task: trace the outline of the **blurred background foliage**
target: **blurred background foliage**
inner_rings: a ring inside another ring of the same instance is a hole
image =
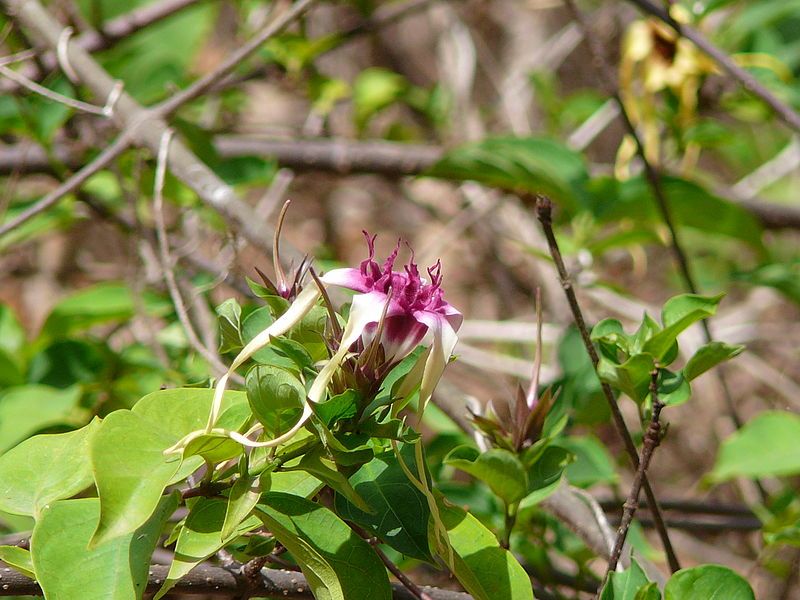
[[[565,478],[595,496],[614,522],[631,478],[594,373],[574,328],[534,214],[519,197],[541,191],[554,198],[557,234],[590,323],[614,316],[630,328],[685,288],[670,251],[670,238],[632,145],[584,42],[584,34],[561,2],[548,0],[373,1],[318,3],[302,21],[274,38],[204,96],[187,105],[170,121],[195,154],[255,207],[268,247],[277,208],[287,196],[293,200],[284,232],[287,256],[316,255],[321,268],[363,260],[362,228],[379,234],[380,251],[389,249],[398,235],[410,242],[423,266],[442,258],[448,299],[467,316],[456,355],[437,394],[438,405],[463,407],[511,396],[530,379],[535,341],[533,294],[541,287],[544,305],[543,382],[557,393],[552,413],[567,419],[560,444],[574,455]],[[800,205],[797,194],[800,141],[765,106],[690,45],[625,2],[580,3],[618,76],[619,91],[643,139],[647,158],[663,172],[663,189],[700,291],[727,294],[710,326],[715,339],[748,346],[723,373],[728,392],[712,374],[697,380],[691,401],[666,412],[670,427],[650,472],[675,530],[675,546],[686,563],[719,562],[748,577],[761,598],[792,598],[798,591],[800,428],[800,343]],[[37,432],[71,430],[164,386],[205,385],[214,372],[190,345],[165,286],[154,246],[152,202],[154,156],[132,149],[52,208],[0,238],[0,453]],[[185,1],[181,10],[120,40],[108,38],[93,56],[143,105],[160,102],[208,71],[263,26],[286,2]],[[108,121],[10,86],[0,96],[0,223],[8,222],[108,145],[116,132]],[[244,327],[258,304],[244,280],[272,267],[267,256],[236,233],[185,185],[168,174],[165,190],[175,270],[193,324],[207,348],[218,348],[216,306],[232,295],[242,304]],[[800,2],[793,0],[671,2],[673,16],[709,36],[781,100],[800,111]],[[521,509],[513,547],[536,578],[563,597],[578,597],[598,582],[596,557],[559,520],[533,503]],[[439,489],[499,531],[503,506],[487,487],[442,463],[448,452],[471,437],[434,406],[424,422],[427,453]],[[146,3],[118,0],[53,0],[48,7],[79,34],[102,26]],[[24,63],[46,87],[70,97],[88,97],[57,68],[35,60]],[[634,546],[648,560],[663,561],[645,510],[632,529]],[[30,48],[26,35],[3,16],[0,23],[4,56]],[[682,336],[683,361],[704,343],[698,328]],[[0,525],[8,534],[26,529],[25,519],[0,514]],[[726,401],[727,392],[744,427],[736,433]],[[640,418],[635,403],[622,399],[630,424]]]

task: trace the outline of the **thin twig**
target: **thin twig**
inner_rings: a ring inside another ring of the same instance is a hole
[[[644,436],[641,458],[628,497],[623,506],[623,515],[618,529],[614,546],[609,560],[605,578],[607,582],[611,572],[615,571],[623,549],[629,528],[639,504],[639,497],[649,464],[656,446],[659,444],[661,428],[659,420],[663,404],[658,397],[658,379],[659,371],[656,367],[651,374],[650,391],[652,406],[652,412],[649,426]]]
[[[190,319],[173,270],[174,262],[170,254],[169,246],[163,210],[163,193],[170,142],[173,134],[172,129],[166,129],[162,137],[162,141],[158,154],[155,175],[153,209],[162,273],[178,317],[191,347],[202,356],[219,375],[225,373],[228,369],[221,361],[218,356],[203,344],[195,331]]]
[[[726,72],[752,94],[758,97],[768,105],[776,114],[779,118],[795,131],[800,132],[800,115],[786,104],[781,101],[765,87],[758,82],[756,78],[734,62],[730,56],[713,44],[694,28],[676,21],[665,9],[647,0],[628,0],[643,11],[657,18],[671,27],[681,36],[691,41],[704,53],[715,61]]]
[[[376,537],[372,536],[366,531],[354,523],[349,523],[350,527],[361,537],[368,542],[389,571],[406,587],[413,596],[419,600],[432,600],[430,595],[425,592],[405,575],[388,557],[379,546],[380,542]]]
[[[131,130],[127,130],[120,135],[112,144],[107,147],[93,160],[32,206],[22,212],[14,218],[0,226],[0,238],[19,227],[27,221],[49,209],[56,204],[65,196],[77,189],[93,175],[106,167],[126,150],[132,142]]]
[[[180,107],[204,94],[209,90],[219,81],[229,75],[232,71],[261,47],[267,41],[297,19],[313,4],[314,0],[299,0],[285,11],[245,44],[232,53],[215,69],[154,108],[161,117],[166,117],[173,113]]]
[[[583,14],[577,7],[574,0],[564,0],[574,18],[581,26],[594,63],[601,76],[601,83],[606,89],[606,93],[614,99],[619,109],[619,114],[627,132],[635,142],[637,155],[642,163],[647,181],[651,189],[662,219],[670,234],[670,247],[681,276],[688,291],[693,294],[698,294],[698,287],[691,271],[686,253],[680,241],[659,170],[647,157],[644,145],[633,122],[617,87],[614,70],[606,58],[602,47],[598,39],[590,34],[590,28]],[[735,406],[732,395],[723,371],[717,368],[715,374],[721,387],[728,412],[737,429],[741,428],[743,422]],[[701,323],[707,343],[711,342],[713,338],[708,321],[704,319]]]
[[[544,196],[537,196],[536,201],[536,213],[541,224],[565,294],[572,313],[575,324],[581,335],[585,347],[595,369],[599,361],[599,357],[590,337],[586,323],[576,297],[572,283],[564,263],[552,226],[552,202]],[[639,456],[632,438],[610,386],[606,382],[601,382],[601,388],[609,406],[615,426],[634,468],[639,469]],[[652,509],[653,516],[670,568],[674,572],[680,569],[680,565],[673,549],[660,507],[646,474],[643,478],[643,485],[648,502]]]

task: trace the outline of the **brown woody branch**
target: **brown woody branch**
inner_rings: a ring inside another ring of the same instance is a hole
[[[173,588],[175,595],[212,596],[221,596],[247,598],[255,597],[296,600],[308,600],[314,598],[305,577],[300,573],[270,569],[263,569],[254,577],[248,577],[242,573],[211,565],[201,564],[193,569],[188,575],[180,579]],[[0,584],[0,596],[42,596],[42,591],[37,582],[0,563]],[[148,592],[153,593],[158,590],[166,579],[169,567],[161,565],[152,565],[149,570]],[[433,600],[471,600],[472,596],[462,593],[423,586],[423,590]],[[417,600],[402,584],[392,584],[394,600]]]

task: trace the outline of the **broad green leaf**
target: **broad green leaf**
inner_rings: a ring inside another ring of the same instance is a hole
[[[429,176],[459,180],[473,180],[489,186],[502,188],[510,191],[530,193],[544,193],[563,205],[570,212],[584,205],[582,189],[587,178],[587,169],[583,157],[560,143],[548,139],[529,137],[497,137],[489,138],[453,149],[427,171]]]
[[[698,349],[696,353],[692,356],[684,367],[683,372],[686,379],[691,381],[715,366],[738,355],[744,351],[745,347],[741,345],[733,345],[715,341],[707,344]]]
[[[662,312],[662,319],[663,329],[651,337],[644,345],[643,352],[651,354],[658,361],[662,361],[675,342],[679,334],[695,323],[714,314],[724,294],[716,296],[702,296],[694,294],[684,294],[669,299],[664,305]]]
[[[246,378],[247,397],[254,416],[263,424],[266,431],[273,436],[278,436],[287,431],[296,423],[306,401],[306,392],[305,388],[298,378],[291,372],[285,369],[270,365],[256,365],[248,371]]]
[[[439,497],[438,502],[440,515],[447,530],[450,544],[454,554],[454,574],[464,588],[477,600],[533,600],[533,594],[529,576],[510,552],[500,547],[496,537],[471,514]]]
[[[526,460],[528,479],[528,485],[526,502],[529,506],[534,499],[539,502],[551,494],[558,486],[565,469],[574,458],[570,451],[555,444],[551,444],[546,446],[543,452],[530,462]]]
[[[637,403],[641,403],[647,395],[651,379],[651,373],[654,367],[653,357],[649,354],[636,354],[622,364],[615,364],[603,356],[597,366],[597,373],[600,379],[628,396]]]
[[[334,396],[323,402],[312,405],[314,412],[320,420],[324,423],[326,427],[331,428],[337,421],[354,417],[357,413],[360,395],[356,390],[348,389],[341,393]]]
[[[271,324],[275,321],[270,311],[270,307],[265,306],[250,313],[244,320],[242,324],[242,336],[244,344],[248,343]],[[253,355],[252,359],[259,363],[276,367],[280,367],[292,371],[297,371],[297,366],[294,361],[278,352],[270,345],[259,350]],[[278,296],[269,296],[268,299],[274,299],[285,304],[286,300]]]
[[[25,377],[19,355],[14,356],[8,351],[0,348],[0,387],[5,388],[22,385],[25,383]]]
[[[92,467],[101,505],[100,518],[91,541],[93,547],[99,547],[105,542],[131,533],[143,525],[151,516],[157,507],[165,489],[182,464],[177,456],[165,456],[163,452],[175,442],[138,413],[120,409],[108,415],[90,440],[90,452]]]
[[[0,510],[21,515],[35,516],[48,504],[58,500],[71,497],[91,485],[93,480],[89,457],[89,439],[99,426],[99,422],[96,418],[90,424],[76,431],[61,434],[39,435],[26,440],[0,457]]]
[[[35,579],[34,568],[30,551],[21,547],[15,546],[2,545],[0,548],[0,560],[31,579]]]
[[[82,394],[79,387],[60,389],[42,385],[26,385],[9,389],[0,395],[0,455],[33,434],[47,428],[71,422],[69,416],[77,406]]]
[[[10,307],[0,304],[0,350],[3,350],[13,355],[20,351],[25,343],[26,339],[25,331],[14,313]]]
[[[328,600],[390,600],[392,592],[384,565],[367,543],[359,537],[330,510],[305,499],[283,493],[269,492],[262,497],[262,501],[258,506],[259,515],[268,529],[289,551],[304,573],[316,598]]]
[[[746,580],[730,569],[723,566],[709,564],[687,569],[683,569],[675,573],[666,584],[664,591],[664,600],[756,600],[752,589]]]
[[[261,476],[262,483],[262,487],[273,492],[281,492],[305,498],[310,498],[316,495],[324,486],[320,480],[308,473],[303,471],[278,471],[280,472],[266,473]],[[268,478],[268,485],[263,481]]]
[[[175,548],[175,555],[166,579],[153,600],[157,600],[165,595],[175,584],[178,580],[187,574],[198,564],[212,555],[236,537],[260,526],[262,521],[254,516],[246,519],[238,524],[228,536],[223,536],[222,531],[227,509],[227,501],[218,499],[199,498],[193,505],[179,533]]]
[[[72,332],[86,329],[94,325],[111,321],[130,319],[135,313],[135,307],[131,287],[125,284],[108,282],[99,284],[79,290],[61,301],[55,306],[49,315],[43,327],[41,336],[50,338],[65,336]]]
[[[235,299],[231,298],[219,305],[216,309],[218,320],[221,340],[219,351],[225,353],[241,349],[243,345],[241,334],[241,307]]]
[[[636,600],[639,590],[649,585],[649,581],[646,575],[635,559],[631,559],[631,564],[629,568],[621,572],[614,572],[610,574],[609,580],[604,587],[599,600]]]
[[[369,507],[371,512],[360,510],[340,495],[336,495],[335,504],[337,513],[345,519],[357,523],[375,535],[392,548],[410,557],[428,561],[432,560],[428,537],[428,526],[430,510],[425,497],[406,477],[393,452],[385,452],[375,457],[350,477],[350,482]],[[407,464],[413,464],[413,447],[406,443],[401,451]]]
[[[570,484],[580,487],[589,487],[598,483],[614,484],[618,482],[619,477],[609,452],[598,438],[590,434],[579,436],[571,436],[558,439],[558,444],[570,452],[575,456],[575,461],[568,465],[565,471],[566,476]]]
[[[164,523],[178,506],[177,494],[163,498],[150,519],[134,532],[121,536],[102,545],[88,548],[100,513],[100,503],[94,498],[63,500],[56,502],[43,512],[34,529],[31,541],[31,549],[36,576],[48,600],[141,600],[147,584],[150,561]]]
[[[353,487],[345,475],[339,471],[335,462],[327,457],[325,448],[319,446],[303,455],[298,464],[290,468],[286,467],[286,471],[297,470],[303,471],[312,475],[329,486],[337,493],[341,494],[361,510],[368,512],[372,510],[368,504]]]
[[[800,473],[800,416],[787,411],[767,411],[762,413],[728,438],[723,442],[714,468],[709,477],[717,483],[737,477],[749,477],[790,476]]]
[[[107,372],[110,366],[111,352],[103,342],[86,341],[69,339],[70,340],[59,340],[47,346],[31,358],[28,369],[28,382],[46,385],[58,388],[67,388],[78,384],[91,385],[108,378]]]
[[[244,476],[238,479],[231,488],[227,504],[224,523],[221,534],[222,538],[228,538],[250,514],[260,498],[262,493],[262,490],[259,478]],[[271,481],[266,478],[267,484]]]
[[[512,504],[522,499],[528,493],[528,477],[524,466],[516,456],[507,450],[499,449],[493,449],[482,453],[478,450],[469,446],[462,446],[452,450],[445,459],[445,463],[468,473],[484,482],[507,504]]]
[[[214,390],[210,389],[188,388],[160,390],[147,395],[137,402],[132,411],[157,426],[162,433],[176,442],[193,431],[197,431],[205,428],[211,408]],[[245,392],[235,391],[226,391],[224,395],[221,410],[221,418],[229,408],[240,405],[246,405],[247,400]]]
[[[243,454],[244,450],[242,445],[229,437],[226,433],[212,432],[195,437],[188,442],[183,450],[182,456],[184,460],[194,456],[202,457],[206,462],[215,463],[220,463]]]
[[[759,251],[763,250],[762,225],[754,215],[742,206],[710,193],[696,183],[674,177],[666,176],[661,179],[673,219],[677,225],[689,227],[700,231],[741,240]],[[644,176],[638,176],[622,182],[606,177],[593,179],[587,187],[593,207],[592,211],[597,219],[604,223],[617,223],[623,220],[633,221],[640,227],[661,224],[663,220],[652,194],[652,189]]]

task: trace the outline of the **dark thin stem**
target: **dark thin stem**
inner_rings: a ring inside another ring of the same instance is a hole
[[[744,69],[735,63],[733,59],[703,36],[700,32],[687,25],[680,23],[671,17],[665,9],[647,0],[628,0],[643,11],[655,17],[670,26],[681,36],[691,41],[704,53],[715,61],[729,75],[741,84],[744,88],[767,104],[784,123],[794,130],[800,132],[800,114],[781,101]]]
[[[536,199],[536,212],[546,238],[551,256],[557,269],[560,281],[572,313],[575,324],[580,333],[585,347],[596,370],[599,357],[590,337],[588,328],[577,300],[573,286],[562,257],[552,226],[552,202],[547,198],[539,195]],[[646,474],[643,478],[643,487],[656,524],[656,528],[661,539],[670,568],[672,572],[679,570],[680,566],[671,543],[661,510]],[[601,388],[609,406],[616,429],[624,445],[634,469],[639,468],[639,458],[637,450],[609,384],[601,382]]]
[[[736,504],[720,503],[712,501],[694,500],[668,499],[660,498],[660,504],[661,508],[666,511],[670,511],[674,510],[690,514],[695,514],[729,516],[754,517],[754,513],[746,506],[742,504]],[[617,500],[607,497],[602,497],[596,499],[604,510],[615,510],[619,504]],[[648,508],[647,502],[643,500],[639,505],[643,508]]]
[[[605,578],[607,581],[611,573],[615,571],[623,549],[629,528],[638,507],[641,489],[654,451],[660,440],[661,427],[659,420],[661,411],[664,405],[659,399],[657,394],[658,378],[659,371],[656,367],[651,374],[650,392],[652,403],[652,411],[650,423],[644,437],[643,445],[640,462],[633,481],[628,497],[623,506],[623,515],[617,531],[615,543],[609,560]]]
[[[376,537],[372,536],[366,531],[354,523],[349,523],[350,527],[361,537],[367,541],[384,564],[389,571],[404,585],[413,596],[419,600],[432,600],[430,595],[424,591],[406,576],[388,557],[379,546],[380,541]]]
[[[655,165],[647,158],[644,145],[629,114],[617,88],[614,70],[606,58],[599,40],[591,34],[590,28],[583,14],[577,7],[574,0],[565,0],[574,18],[582,30],[596,68],[601,75],[601,83],[606,89],[606,93],[613,98],[619,109],[619,114],[627,132],[635,142],[636,152],[643,165],[645,176],[652,191],[658,209],[670,235],[670,247],[686,288],[692,294],[698,294],[698,287],[691,272],[687,255],[680,241],[675,223],[670,210],[669,203],[662,182],[661,174]],[[716,376],[722,389],[728,412],[737,429],[742,426],[742,421],[735,406],[729,387],[721,370],[716,370]],[[711,342],[713,338],[707,319],[701,322],[707,344]]]

